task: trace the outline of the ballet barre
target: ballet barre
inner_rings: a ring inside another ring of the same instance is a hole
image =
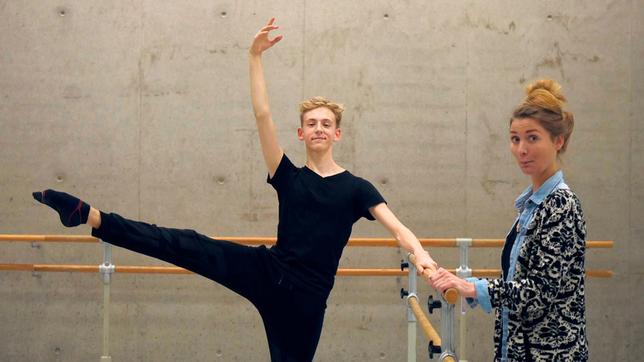
[[[337,272],[337,276],[356,277],[368,276],[377,277],[408,276],[409,290],[401,290],[401,297],[406,297],[408,309],[407,315],[408,325],[408,361],[416,361],[416,332],[417,321],[428,340],[428,350],[430,358],[437,353],[441,362],[464,362],[465,328],[465,318],[461,317],[460,330],[461,359],[458,359],[454,346],[454,310],[456,302],[460,299],[456,290],[448,290],[435,301],[430,295],[428,303],[430,314],[436,309],[441,309],[441,334],[437,332],[423,312],[417,294],[417,274],[413,255],[408,255],[409,262],[401,262],[401,269],[383,268],[340,268]],[[176,266],[130,266],[113,264],[111,245],[91,236],[83,235],[0,234],[0,242],[61,243],[69,243],[102,244],[104,250],[102,263],[98,265],[50,264],[0,263],[0,271],[63,272],[101,273],[103,281],[103,337],[101,362],[111,362],[109,351],[109,319],[111,279],[114,273],[125,274],[170,274],[179,275],[194,274],[190,271]],[[457,246],[460,250],[460,265],[456,268],[447,270],[461,277],[499,277],[502,272],[498,269],[471,269],[468,264],[469,249],[473,247],[489,248],[503,246],[504,240],[498,239],[439,238],[420,238],[422,246],[452,248]],[[351,238],[347,245],[351,247],[400,247],[394,238]],[[212,237],[248,245],[273,245],[276,241],[276,237]],[[597,278],[611,278],[613,274],[612,270],[598,269],[588,269],[585,276]],[[613,241],[602,240],[600,241],[587,241],[586,246],[590,249],[613,248]],[[429,279],[432,271],[426,268],[422,276]]]

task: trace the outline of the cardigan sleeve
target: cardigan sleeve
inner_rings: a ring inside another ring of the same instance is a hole
[[[517,272],[517,278],[509,282],[502,279],[493,279],[488,282],[488,291],[492,307],[507,306],[511,312],[517,313],[524,322],[537,320],[543,317],[555,299],[562,293],[561,287],[565,278],[573,277],[569,273],[583,273],[583,269],[571,267],[584,258],[585,246],[585,227],[578,201],[572,192],[568,190],[558,190],[546,198],[538,215],[541,220],[535,219],[534,232],[526,234],[527,252],[520,254],[517,268],[522,268],[522,272]]]

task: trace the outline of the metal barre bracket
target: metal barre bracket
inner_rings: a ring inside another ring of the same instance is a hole
[[[105,283],[109,283],[111,276],[115,271],[115,265],[110,263],[111,264],[106,264],[104,263],[99,265],[99,271],[103,276],[104,281]]]
[[[472,238],[457,238],[456,243],[459,248],[460,256],[460,264],[456,270],[456,275],[461,278],[466,278],[472,276],[472,270],[469,266],[469,249],[472,245]]]
[[[111,262],[112,256],[111,244],[102,241],[104,248],[104,252],[103,263],[99,265],[99,271],[103,276],[103,280],[105,284],[109,284],[111,279],[111,275],[115,272],[115,265]]]

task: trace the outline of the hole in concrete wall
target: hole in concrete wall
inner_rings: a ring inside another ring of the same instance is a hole
[[[553,20],[553,16],[552,15],[548,15],[547,18],[548,21],[552,21]]]
[[[59,183],[63,182],[64,181],[64,177],[61,175],[57,175],[56,177],[56,181]]]
[[[386,178],[382,178],[380,181],[380,183],[383,185],[385,185],[390,181]]]
[[[224,18],[228,16],[226,15],[228,15],[226,11],[221,11],[220,14],[221,17]]]
[[[383,17],[385,18],[383,19],[389,19],[389,17],[390,17],[388,13],[385,13]]]
[[[56,9],[58,15],[62,17],[66,16],[68,14],[68,10],[66,8],[62,7],[58,7],[57,10]]]
[[[215,182],[220,185],[223,185],[225,182],[225,178],[222,176],[220,176],[215,178]]]

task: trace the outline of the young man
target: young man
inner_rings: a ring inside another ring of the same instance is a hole
[[[272,361],[312,361],[319,340],[328,296],[332,288],[342,251],[349,238],[353,224],[362,217],[378,221],[387,228],[404,249],[415,254],[419,271],[425,268],[435,269],[436,265],[414,235],[394,216],[377,190],[368,182],[341,168],[332,158],[333,143],[341,139],[340,123],[343,107],[319,96],[301,103],[301,125],[296,134],[306,145],[307,163],[302,169],[294,166],[280,147],[270,111],[261,61],[261,54],[281,40],[281,36],[269,40],[269,32],[278,28],[272,19],[255,36],[249,55],[252,101],[263,154],[268,170],[268,181],[277,191],[279,203],[279,220],[277,242],[273,248],[245,246],[222,240],[214,240],[191,230],[170,229],[126,219],[118,215],[105,213],[68,194],[51,190],[34,193],[34,198],[58,211],[62,223],[68,227],[86,223],[92,227],[92,234],[109,243],[160,259],[187,269],[213,280],[246,298],[257,308],[263,320]]]

